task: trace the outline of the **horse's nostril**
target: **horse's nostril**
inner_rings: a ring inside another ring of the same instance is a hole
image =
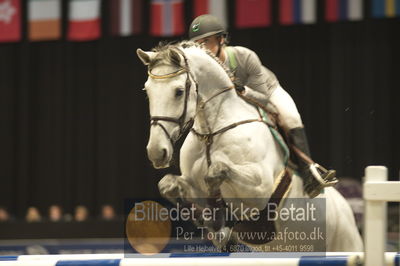
[[[165,160],[167,155],[167,149],[162,149],[162,160]]]

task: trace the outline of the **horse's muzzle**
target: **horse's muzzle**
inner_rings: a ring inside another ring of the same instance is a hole
[[[167,148],[161,148],[159,149],[155,148],[147,147],[147,152],[149,160],[150,159],[152,163],[154,168],[158,169],[165,168],[169,167],[171,156],[168,151]]]

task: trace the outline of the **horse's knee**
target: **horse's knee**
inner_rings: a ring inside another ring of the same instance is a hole
[[[209,168],[207,176],[205,176],[205,182],[209,188],[219,188],[220,186],[229,175],[230,169],[228,165],[226,163],[222,162],[216,162],[211,164],[210,168]]]
[[[158,186],[160,193],[162,196],[168,199],[176,199],[180,197],[180,189],[179,184],[177,178],[179,177],[171,174],[169,174],[165,176],[159,181]]]
[[[229,166],[225,163],[220,161],[216,161],[211,164],[209,168],[208,173],[207,175],[210,177],[214,177],[225,176],[227,175],[229,170]]]

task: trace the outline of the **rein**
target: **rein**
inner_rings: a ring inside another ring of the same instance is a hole
[[[230,86],[228,87],[227,87],[222,90],[205,101],[200,103],[199,105],[199,109],[203,109],[205,108],[205,104],[212,100],[213,99],[221,94],[222,94],[232,89],[234,89],[234,86]],[[197,116],[197,113],[196,114]]]

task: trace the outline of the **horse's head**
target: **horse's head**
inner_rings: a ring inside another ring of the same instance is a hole
[[[191,77],[185,56],[181,50],[174,46],[168,46],[156,51],[148,52],[138,49],[137,53],[142,62],[148,66],[148,72],[149,76],[145,84],[145,88],[149,101],[150,115],[151,125],[149,141],[147,147],[148,156],[155,168],[164,168],[168,167],[171,161],[175,143],[187,128],[191,127],[196,107],[196,92],[195,83]]]

